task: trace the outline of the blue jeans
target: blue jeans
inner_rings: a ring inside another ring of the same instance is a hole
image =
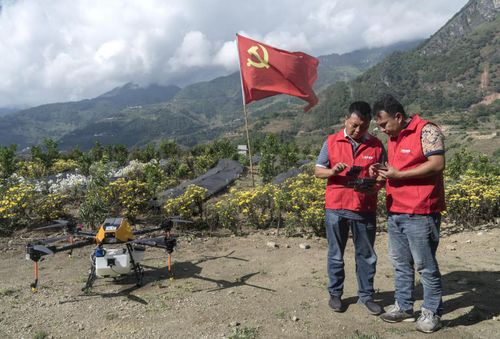
[[[340,216],[332,210],[326,209],[326,229],[328,244],[327,268],[329,280],[328,290],[331,295],[341,297],[343,293],[343,289],[345,277],[344,264],[343,256],[349,233],[349,228],[351,228],[355,250],[356,271],[358,284],[358,295],[361,302],[365,302],[373,297],[374,290],[373,285],[376,268],[377,257],[374,248],[374,244],[376,232],[376,220],[374,212],[372,217],[357,220]]]
[[[442,315],[442,295],[441,276],[436,258],[436,252],[439,241],[439,232],[441,217],[439,213],[425,215],[409,214],[390,214],[388,218],[389,250],[389,255],[395,270],[395,298],[402,310],[413,310],[415,270],[420,274],[424,295],[423,307],[438,315]]]

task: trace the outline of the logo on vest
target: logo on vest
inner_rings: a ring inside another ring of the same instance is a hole
[[[365,156],[364,154],[363,159],[367,159],[370,160],[374,159],[374,156],[366,155]]]
[[[411,150],[409,149],[401,149],[401,153],[407,154],[411,153]]]

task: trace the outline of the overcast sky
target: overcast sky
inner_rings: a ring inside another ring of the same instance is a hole
[[[228,74],[237,70],[235,36],[237,32],[282,49],[305,52],[315,56],[333,53],[343,53],[362,48],[383,46],[397,42],[429,37],[466,4],[466,0],[195,0],[0,0],[0,107],[34,106],[45,103],[75,100],[94,97],[115,87],[130,82],[146,85],[151,83],[183,85]]]

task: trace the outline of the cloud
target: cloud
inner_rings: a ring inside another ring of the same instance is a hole
[[[279,48],[293,51],[300,50],[316,56],[333,53],[343,53],[359,48],[382,46],[400,41],[429,37],[465,4],[467,0],[411,0],[341,0],[284,0],[271,2],[264,0],[244,2],[228,0],[209,1],[191,0],[109,0],[105,1],[95,0],[0,0],[0,107],[19,106],[31,106],[50,102],[65,101],[93,97],[130,81],[144,85],[152,83],[185,85],[195,81],[206,80],[236,71],[238,66],[235,39],[235,33],[239,32]]]

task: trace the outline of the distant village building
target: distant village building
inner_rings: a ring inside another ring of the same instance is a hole
[[[242,154],[243,155],[248,156],[248,149],[247,145],[239,145],[238,144],[237,149],[238,154]]]

